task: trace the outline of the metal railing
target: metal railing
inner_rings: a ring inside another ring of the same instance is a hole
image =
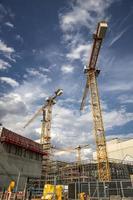
[[[133,198],[133,182],[130,180],[116,180],[118,181],[102,182],[96,181],[84,182],[80,182],[72,183],[68,184],[68,199],[72,200],[73,199],[78,199],[79,197],[79,193],[85,193],[88,199],[92,200],[105,199],[109,200],[111,196],[120,196],[120,198],[126,198],[128,197]],[[37,195],[37,197],[41,197],[44,186],[44,183],[40,180],[41,181],[37,180],[34,183],[34,181],[29,184],[31,185],[27,185],[28,187],[28,192],[31,187],[32,189],[32,196],[34,199]],[[57,184],[59,183],[54,183]]]
[[[123,198],[127,198],[129,197],[133,199],[133,182],[132,182],[129,180],[119,181],[101,182],[97,181],[93,182],[83,183],[73,183],[69,184],[68,189],[68,199],[72,200],[73,199],[78,199],[80,193],[85,193],[85,194],[87,197],[87,199],[94,200],[105,199],[109,200],[111,197],[115,196],[119,197],[118,196],[122,199]]]

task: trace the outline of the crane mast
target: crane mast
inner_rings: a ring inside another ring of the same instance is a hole
[[[97,30],[95,35],[94,33],[94,41],[91,55],[89,65],[85,68],[85,72],[87,76],[86,86],[85,89],[80,109],[82,110],[85,104],[85,100],[87,95],[88,90],[90,89],[91,99],[91,105],[93,116],[94,131],[95,135],[96,145],[97,156],[98,168],[98,172],[99,180],[102,181],[107,181],[111,180],[110,170],[107,152],[105,134],[103,122],[99,96],[97,82],[97,77],[100,71],[95,68],[99,53],[103,38],[104,38],[106,31],[107,27],[107,23],[105,22],[100,22],[98,25]]]
[[[77,151],[77,161],[78,165],[81,165],[81,160],[82,162],[81,157],[81,150],[84,149],[88,148],[89,146],[89,144],[85,144],[87,145],[80,145],[75,148]]]
[[[84,149],[88,148],[89,146],[89,144],[85,144],[87,145],[79,145],[76,147],[75,148],[69,147],[62,149],[54,147],[52,147],[54,150],[68,152],[72,152],[77,151],[77,161],[78,165],[81,165],[82,158],[81,157],[81,150]]]
[[[41,143],[43,148],[43,152],[45,152],[45,154],[43,154],[42,163],[42,178],[44,178],[44,180],[50,171],[52,166],[52,160],[50,159],[51,155],[51,128],[52,112],[52,108],[56,101],[55,102],[56,97],[62,95],[63,91],[60,89],[58,89],[55,93],[55,95],[51,97],[48,98],[47,101],[46,105],[44,106],[43,113],[42,127],[41,132]]]
[[[45,179],[50,169],[51,163],[51,158],[50,160],[51,154],[51,128],[52,112],[52,108],[55,103],[55,101],[54,100],[49,98],[47,101],[47,105],[45,109],[43,111],[42,127],[41,132],[41,141],[40,141],[42,145],[43,149],[43,152],[45,152],[45,154],[43,154],[42,163],[42,178],[44,178]]]
[[[81,149],[80,145],[77,149],[77,158],[78,164],[81,164]]]
[[[45,179],[47,175],[50,171],[52,166],[51,167],[52,163],[50,162],[52,162],[50,158],[51,158],[51,128],[52,112],[52,108],[56,101],[55,102],[56,97],[62,95],[63,91],[64,90],[58,89],[59,90],[55,91],[55,95],[48,98],[44,104],[35,114],[26,124],[24,127],[24,128],[28,126],[42,111],[43,118],[42,119],[41,135],[40,142],[42,145],[43,150],[42,165],[42,169],[41,173],[42,179]]]

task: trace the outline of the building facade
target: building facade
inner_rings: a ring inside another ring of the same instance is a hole
[[[41,145],[29,139],[15,133],[5,128],[1,128],[0,139],[0,189],[7,188],[11,180],[14,180],[17,185],[18,183],[18,189],[22,189],[23,191],[27,178],[28,177],[40,177],[41,175],[41,168],[42,154],[43,154]]]
[[[107,147],[108,155],[109,159],[118,159],[122,161],[129,161],[133,162],[133,139],[123,140],[116,138],[113,139],[107,142]],[[93,159],[95,160],[97,159],[96,154],[96,152],[94,152],[93,155]]]

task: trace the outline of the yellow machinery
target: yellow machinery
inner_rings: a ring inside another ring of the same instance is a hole
[[[11,181],[9,185],[7,190],[8,192],[12,192],[15,187],[15,181]]]
[[[58,200],[62,200],[63,190],[63,186],[61,185],[57,185],[45,184],[43,192],[43,196],[42,199],[46,200],[50,200],[54,199]]]
[[[98,92],[97,81],[97,77],[100,71],[101,70],[96,69],[96,64],[101,46],[101,45],[107,29],[107,23],[102,21],[103,22],[98,23],[96,34],[94,34],[94,40],[91,54],[89,63],[85,68],[85,72],[87,76],[86,86],[84,91],[81,106],[80,108],[82,111],[85,104],[86,97],[89,90],[90,88],[91,98],[91,105],[93,116],[94,131],[95,135],[96,145],[97,156],[98,166],[98,170],[99,180],[102,181],[107,181],[111,180],[110,170],[107,152],[106,145],[106,141],[105,137],[104,128],[101,110],[100,104],[100,100]]]
[[[80,193],[78,194],[79,198],[79,200],[89,200],[90,199],[88,195],[85,194],[85,192]]]
[[[44,151],[42,162],[42,177],[45,177],[50,169],[51,165],[50,157],[51,153],[51,127],[52,113],[52,109],[53,105],[57,102],[55,100],[57,96],[59,96],[63,94],[63,90],[59,89],[56,92],[55,90],[55,95],[52,96],[48,98],[44,104],[35,114],[26,124],[24,127],[24,128],[28,126],[41,112],[43,115],[42,123],[41,136],[41,143],[43,147],[43,153]]]

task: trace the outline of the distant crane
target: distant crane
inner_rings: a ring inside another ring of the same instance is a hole
[[[62,149],[54,147],[51,147],[55,150],[59,151],[63,151],[66,152],[64,151],[68,152],[72,152],[77,151],[77,162],[80,166],[81,164],[81,150],[84,149],[88,148],[90,145],[88,144],[84,145],[79,145],[76,147],[75,148],[69,147]]]
[[[77,149],[77,160],[78,164],[81,164],[81,150],[83,149],[87,149],[85,148],[89,147],[89,144],[85,144],[87,145],[80,145],[75,148],[76,151]]]
[[[55,91],[55,95],[52,96],[48,98],[44,104],[35,114],[25,125],[24,128],[26,128],[41,112],[43,116],[42,122],[41,135],[41,139],[40,141],[43,147],[43,152],[45,152],[45,154],[43,154],[42,163],[42,177],[45,178],[47,174],[50,169],[51,163],[50,159],[51,153],[51,127],[52,113],[52,109],[53,105],[57,102],[55,100],[57,96],[59,96],[63,94],[63,90],[61,89],[57,89],[59,90]]]
[[[110,170],[107,152],[105,135],[104,130],[104,128],[102,116],[100,104],[100,100],[98,92],[97,81],[97,76],[99,75],[100,71],[101,70],[96,69],[96,64],[101,46],[102,42],[106,32],[108,26],[106,22],[103,21],[99,22],[97,28],[96,33],[93,38],[94,40],[91,54],[89,63],[85,68],[84,72],[86,73],[87,77],[85,89],[84,91],[82,100],[80,110],[84,110],[83,109],[85,105],[85,101],[90,87],[91,99],[91,104],[93,116],[94,128],[96,143],[97,154],[98,168],[98,172],[99,180],[103,181],[107,181],[111,180]]]

